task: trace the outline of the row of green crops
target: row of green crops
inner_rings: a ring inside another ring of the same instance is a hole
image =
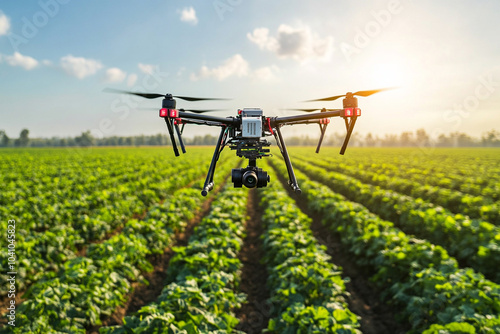
[[[455,213],[460,213],[468,215],[472,218],[478,218],[500,226],[500,202],[493,203],[492,199],[485,197],[468,195],[461,192],[444,188],[433,186],[409,179],[401,175],[395,177],[377,172],[354,167],[344,163],[334,163],[329,159],[325,161],[309,160],[315,165],[330,171],[335,171],[352,176],[363,182],[379,186],[384,189],[388,189],[416,198],[421,198],[425,200],[441,206]]]
[[[267,267],[268,277],[267,283],[270,294],[269,303],[273,305],[274,317],[269,321],[268,330],[274,333],[360,333],[357,316],[349,310],[344,298],[347,294],[340,269],[330,262],[330,257],[326,253],[326,247],[319,245],[318,241],[314,238],[310,229],[311,219],[297,208],[293,200],[289,198],[272,171],[270,176],[274,181],[270,187],[261,190],[261,205],[264,210],[262,219],[265,229],[263,237],[263,246],[265,253],[263,260]]]
[[[170,262],[168,272],[168,283],[155,303],[142,307],[136,315],[124,317],[123,326],[101,328],[100,333],[207,333],[213,331],[220,333],[232,332],[238,321],[233,315],[232,310],[240,307],[245,298],[243,294],[237,293],[242,262],[237,257],[243,243],[244,233],[244,221],[246,217],[246,193],[241,189],[231,189],[227,187],[215,200],[210,214],[201,221],[190,238],[187,247],[175,247],[176,254]]]
[[[131,282],[143,280],[140,272],[153,270],[149,259],[149,255],[163,253],[167,247],[172,245],[174,233],[182,231],[188,221],[192,219],[204,200],[200,193],[200,189],[184,188],[175,192],[161,204],[154,205],[143,220],[130,219],[121,232],[102,243],[90,245],[87,250],[87,257],[78,257],[66,262],[58,272],[48,272],[29,288],[23,297],[28,299],[17,308],[18,315],[14,332],[22,333],[32,331],[44,332],[64,331],[74,333],[85,333],[85,327],[101,324],[101,318],[108,316],[120,305],[124,303],[131,290]],[[220,184],[233,165],[226,162],[221,168],[222,172],[215,180]]]
[[[441,183],[460,185],[458,190],[465,192],[466,188],[489,187],[496,188],[498,193],[499,188],[497,183],[500,179],[499,152],[498,148],[488,149],[439,149],[425,150],[405,148],[397,149],[373,149],[353,148],[357,153],[346,156],[346,160],[355,163],[361,163],[366,168],[371,167],[372,164],[380,166],[382,170],[386,168],[403,172],[411,179],[416,175],[421,175],[432,182],[434,176],[441,179]],[[334,150],[329,156],[334,156],[338,154],[338,150]],[[465,185],[465,189],[459,189]]]
[[[99,211],[108,207],[112,210],[117,201],[128,199],[132,202],[137,200],[147,203],[155,198],[152,194],[165,197],[162,184],[176,174],[176,169],[189,167],[191,162],[200,163],[204,156],[195,156],[193,160],[183,159],[174,160],[163,151],[152,151],[148,154],[135,150],[121,150],[122,154],[108,150],[97,150],[85,156],[85,160],[77,160],[81,165],[74,166],[74,161],[64,164],[65,150],[42,150],[33,152],[37,162],[28,164],[23,158],[13,154],[4,156],[3,161],[12,159],[19,165],[15,170],[17,178],[10,178],[9,182],[1,179],[3,186],[0,218],[15,219],[23,223],[24,228],[19,233],[18,239],[25,234],[43,231],[54,227],[58,224],[70,225],[74,222],[82,224],[81,220],[87,216],[111,215],[105,211]],[[63,175],[54,175],[56,167],[51,165],[52,159],[62,160],[58,169],[65,171]],[[27,173],[31,169],[33,174]]]
[[[500,282],[500,227],[478,220],[470,219],[459,214],[453,214],[442,208],[432,204],[377,187],[365,184],[354,178],[333,172],[329,172],[324,169],[300,162],[296,162],[296,166],[326,185],[354,201],[362,204],[383,218],[397,223],[403,230],[429,240],[444,247],[460,261],[486,275],[497,282]]]
[[[441,247],[405,234],[390,222],[381,219],[359,204],[347,200],[342,196],[334,193],[326,186],[309,180],[303,173],[297,171],[297,177],[311,210],[319,213],[323,218],[323,223],[339,236],[341,240],[355,257],[358,265],[371,267],[375,274],[371,279],[384,292],[385,298],[401,308],[400,317],[410,323],[414,332],[421,332],[431,327],[426,333],[435,333],[437,328],[459,328],[465,333],[473,333],[473,329],[480,333],[497,333],[500,329],[500,286],[487,280],[481,275],[468,268],[459,270],[457,261],[453,258]]]
[[[54,222],[54,227],[47,231],[39,233],[34,233],[21,240],[17,240],[16,255],[19,260],[19,290],[38,280],[47,271],[58,271],[65,261],[75,258],[80,247],[88,244],[90,240],[81,235],[87,231],[100,231],[97,240],[102,239],[105,235],[122,226],[124,222],[135,214],[141,212],[153,203],[161,200],[155,192],[151,194],[147,205],[133,195],[110,204],[103,211],[113,210],[114,214],[106,217],[102,215],[92,217],[84,216],[85,225],[76,224],[72,226]],[[184,186],[201,175],[194,168],[185,172],[182,179],[170,179],[168,183],[162,183],[166,190],[170,190]],[[0,278],[0,295],[5,294],[4,285],[6,277],[3,269]],[[1,268],[7,265],[7,254],[0,254]]]
[[[37,231],[38,219],[31,214],[34,210],[40,210],[28,204],[33,198],[23,199],[1,208],[6,212],[3,219],[15,219],[19,228],[16,232],[16,255],[19,260],[18,281],[18,288],[22,289],[38,279],[43,272],[49,270],[58,270],[64,262],[75,257],[78,249],[92,241],[99,240],[112,231],[122,226],[125,221],[135,215],[144,212],[152,203],[156,203],[163,199],[174,189],[187,184],[204,173],[200,170],[192,167],[191,162],[185,159],[174,165],[170,162],[158,172],[155,171],[156,165],[149,165],[148,174],[138,172],[131,177],[127,177],[128,181],[115,180],[111,183],[107,183],[106,178],[107,173],[103,173],[103,178],[98,182],[113,188],[101,189],[89,195],[84,194],[73,200],[66,199],[62,200],[67,206],[63,204],[55,204],[58,208],[52,208],[54,215],[43,213],[44,225],[48,225],[47,230]],[[7,254],[1,253],[0,258],[0,295],[4,295],[6,291],[5,276],[7,261]],[[75,170],[73,174],[79,177],[73,183],[84,182],[81,178],[85,176],[87,170]],[[23,180],[20,184],[28,184],[39,187],[33,180]],[[42,192],[49,194],[53,192],[48,185]],[[141,169],[145,169],[144,161],[137,163]],[[0,231],[4,231],[8,224],[1,224]],[[94,160],[103,161],[102,156],[96,155]],[[49,208],[52,205],[49,200],[46,204]],[[203,157],[197,157],[194,161],[198,161]],[[114,178],[124,179],[123,175]],[[176,173],[181,167],[182,173]],[[167,179],[165,172],[170,173]],[[179,174],[174,178],[170,175]],[[104,171],[104,166],[98,168]],[[17,214],[17,208],[21,213]]]
[[[335,167],[343,165],[346,173],[358,170],[371,172],[380,175],[395,176],[419,183],[459,191],[466,194],[490,198],[496,201],[500,200],[500,169],[499,165],[500,153],[498,149],[439,149],[428,152],[423,152],[415,149],[351,148],[351,152],[340,159],[335,158],[338,154],[338,149],[324,148],[320,155],[316,154],[309,148],[294,149],[295,156],[300,153],[300,158],[308,160],[312,159],[316,160],[320,159],[328,162]]]

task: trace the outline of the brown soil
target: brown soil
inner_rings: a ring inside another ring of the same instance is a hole
[[[261,333],[263,329],[267,328],[268,321],[272,311],[272,307],[267,302],[269,294],[266,288],[267,272],[265,266],[260,263],[263,253],[261,236],[263,231],[261,220],[262,211],[259,206],[258,192],[254,189],[250,189],[249,194],[247,208],[247,213],[249,218],[246,222],[247,235],[242,248],[240,252],[239,257],[243,265],[241,276],[240,290],[247,294],[247,301],[236,314],[240,321],[236,329],[252,334],[257,333]]]
[[[385,334],[389,333],[394,334],[405,333],[409,331],[410,327],[408,323],[400,323],[396,321],[394,315],[399,312],[391,306],[383,302],[381,296],[380,292],[368,279],[373,273],[367,268],[360,268],[353,262],[353,257],[341,243],[340,239],[340,235],[336,234],[331,231],[321,223],[322,219],[320,215],[311,212],[307,207],[307,201],[304,195],[298,195],[291,190],[282,176],[279,174],[279,178],[287,190],[291,198],[295,200],[298,207],[313,220],[311,227],[313,234],[319,242],[327,247],[328,254],[332,257],[331,261],[336,265],[342,267],[342,277],[351,279],[346,284],[346,289],[350,295],[347,299],[349,309],[360,317],[360,330],[366,334]]]

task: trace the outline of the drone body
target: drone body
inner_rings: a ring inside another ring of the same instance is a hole
[[[287,167],[289,179],[288,183],[295,192],[300,193],[301,191],[297,182],[281,131],[281,127],[286,125],[307,124],[319,124],[321,134],[316,151],[318,153],[324,137],[325,131],[331,117],[342,117],[345,122],[347,133],[340,154],[344,154],[357,118],[362,115],[355,95],[366,97],[383,90],[362,91],[310,101],[332,101],[345,96],[342,109],[322,109],[317,113],[279,117],[267,117],[261,108],[249,108],[239,109],[237,116],[221,117],[200,114],[211,110],[177,109],[175,97],[170,94],[155,94],[118,91],[112,90],[116,92],[131,94],[151,99],[163,96],[162,107],[159,111],[159,116],[165,120],[175,155],[180,156],[175,136],[177,134],[178,141],[183,153],[187,153],[182,139],[182,134],[185,124],[191,124],[221,127],[220,133],[201,194],[205,197],[214,186],[213,179],[217,162],[223,149],[227,146],[232,150],[236,150],[236,155],[242,158],[248,159],[248,167],[232,169],[232,181],[235,187],[261,188],[266,186],[270,181],[268,173],[257,167],[257,160],[270,155],[270,143],[265,137],[274,136]],[[174,96],[188,101],[213,100],[221,100],[212,98],[198,98],[182,96]],[[321,109],[295,109],[310,112]]]

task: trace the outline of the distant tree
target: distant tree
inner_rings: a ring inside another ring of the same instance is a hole
[[[482,137],[482,141],[483,145],[489,147],[496,146],[500,146],[500,134],[499,132],[495,130],[491,130],[491,131],[485,133]]]
[[[371,132],[370,132],[366,135],[365,140],[365,145],[368,146],[373,147],[371,146],[376,146],[377,142],[377,139],[373,136]]]
[[[20,134],[19,138],[15,140],[14,144],[16,145],[14,146],[19,146],[24,147],[28,146],[29,142],[29,130],[27,129],[23,129]]]
[[[94,138],[91,134],[89,130],[88,131],[82,132],[81,136],[75,137],[75,141],[78,146],[86,147],[94,145],[95,138],[94,140]]]
[[[10,141],[10,138],[9,138],[4,130],[0,130],[0,146],[5,147],[7,147]]]
[[[441,147],[448,147],[453,146],[453,142],[452,138],[449,137],[444,134],[440,134],[437,140],[437,145]]]
[[[382,141],[383,145],[386,146],[398,146],[399,141],[398,140],[398,135],[394,134],[385,134],[384,138]]]
[[[135,137],[135,144],[136,146],[145,145],[146,142],[145,137],[146,136],[143,135]]]
[[[459,147],[476,146],[476,143],[475,143],[473,138],[468,135],[464,133],[456,132],[453,133],[449,136],[452,137],[454,142],[454,145]]]
[[[424,129],[418,129],[416,132],[416,141],[418,146],[427,146],[430,144],[430,140],[429,136]]]
[[[413,146],[414,144],[413,134],[410,132],[402,132],[400,136],[400,144],[403,146]]]

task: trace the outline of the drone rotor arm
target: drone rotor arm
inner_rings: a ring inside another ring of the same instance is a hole
[[[296,124],[298,122],[312,120],[318,120],[326,118],[336,117],[340,116],[343,109],[328,109],[324,112],[319,112],[310,114],[300,115],[289,116],[277,117],[271,119],[271,125],[274,127],[281,125]]]
[[[188,112],[179,111],[178,113],[178,117],[182,119],[183,121],[196,120],[204,121],[222,124],[228,126],[235,125],[235,118],[233,117],[221,117],[208,115],[196,114]]]
[[[185,119],[181,119],[183,125],[188,124],[200,125],[213,126],[223,127],[227,125],[219,122],[214,122],[198,120]]]

